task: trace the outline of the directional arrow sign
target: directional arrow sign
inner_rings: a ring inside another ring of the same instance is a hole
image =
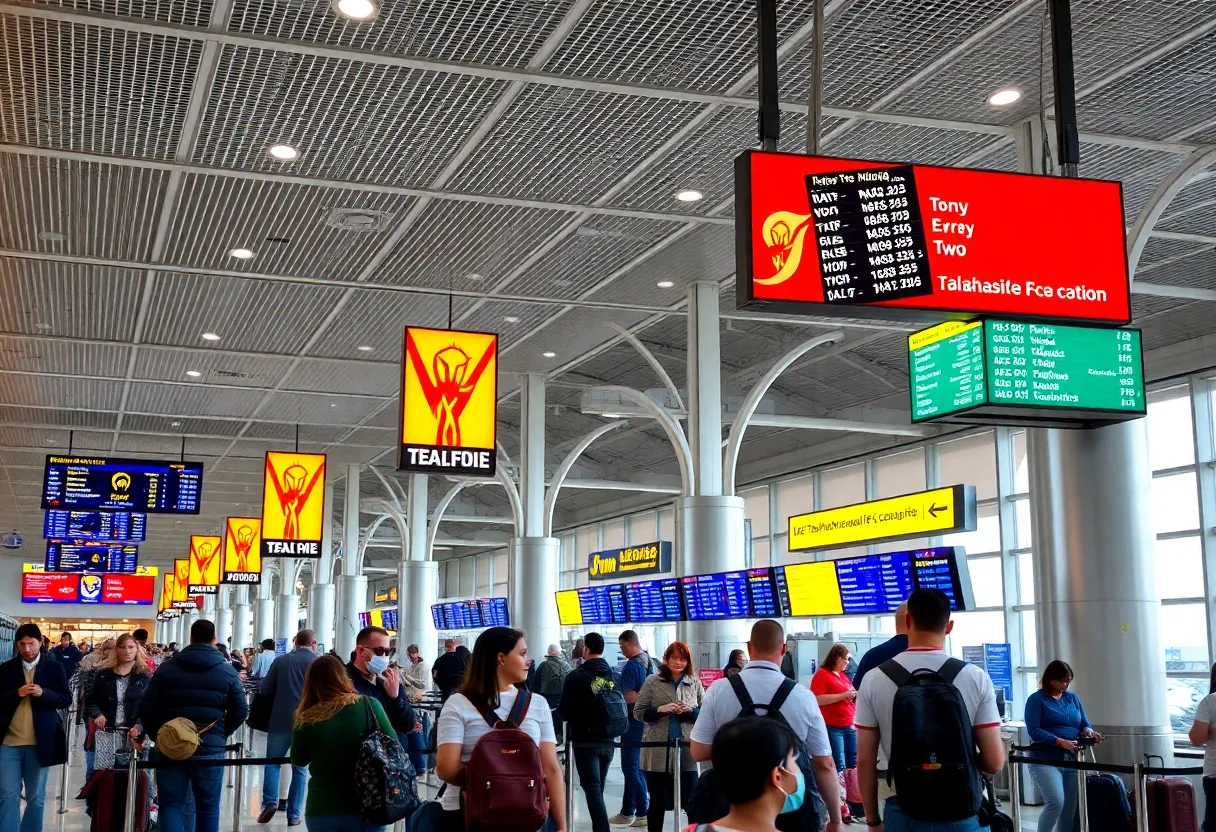
[[[975,487],[966,484],[946,487],[789,517],[789,552],[827,549],[892,540],[939,535],[962,531],[973,531],[977,528]]]

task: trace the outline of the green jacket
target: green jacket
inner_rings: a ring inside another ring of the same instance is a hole
[[[548,656],[539,666],[534,683],[533,692],[545,697],[560,697],[563,690],[565,679],[571,670],[571,666],[563,656]]]
[[[399,740],[380,702],[373,697],[361,697],[359,701],[342,709],[327,721],[294,727],[289,757],[294,766],[308,766],[310,775],[304,816],[342,815],[358,813],[351,799],[355,792],[354,771],[360,746],[367,733],[364,699],[369,700],[380,729],[393,738]]]

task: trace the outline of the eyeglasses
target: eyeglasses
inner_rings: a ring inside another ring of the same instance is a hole
[[[374,647],[364,646],[361,648],[377,656],[385,657],[391,654],[392,648],[386,647]]]

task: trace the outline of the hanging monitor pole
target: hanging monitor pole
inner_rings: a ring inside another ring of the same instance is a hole
[[[1057,148],[1062,176],[1074,178],[1078,176],[1078,168],[1080,161],[1079,137],[1077,122],[1070,5],[1069,0],[1049,0],[1052,47],[1052,62]]]
[[[809,93],[807,127],[807,154],[819,156],[821,148],[821,129],[823,110],[824,21],[824,0],[814,0],[813,11],[812,73]]]
[[[780,136],[780,121],[777,46],[777,15],[776,0],[757,0],[758,47],[759,141],[762,150],[776,151]]]

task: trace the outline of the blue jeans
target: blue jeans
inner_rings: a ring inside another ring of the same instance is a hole
[[[624,789],[621,815],[646,815],[649,807],[648,791],[645,777],[640,767],[641,748],[622,748],[621,766],[624,779]],[[641,723],[631,720],[629,730],[620,738],[623,743],[641,743],[645,726]]]
[[[308,775],[307,768],[293,765],[287,803],[287,818],[292,819],[299,818],[302,813]],[[281,770],[281,765],[266,765],[264,769],[264,778],[262,796],[262,809],[278,805],[278,799]],[[291,741],[291,734],[284,732],[269,732],[266,741],[266,756],[270,758],[287,756]]]
[[[604,787],[615,751],[611,748],[580,748],[574,747],[572,752],[581,787],[584,791],[592,828],[592,832],[609,832],[608,816],[604,798]],[[573,781],[566,787],[573,788]]]
[[[826,726],[836,768],[839,773],[857,767],[857,736],[856,729],[852,727],[844,727]]]
[[[48,769],[40,765],[37,756],[36,746],[0,746],[0,828],[8,832],[41,832],[43,825],[45,790]],[[24,781],[27,803],[23,816],[19,808],[22,783]]]
[[[955,821],[919,821],[909,818],[903,814],[898,805],[898,798],[893,797],[886,801],[883,814],[883,818],[886,832],[978,832],[982,829],[977,816]]]
[[[366,823],[356,813],[346,815],[322,815],[305,816],[305,822],[308,832],[380,832],[388,828],[384,826],[376,826]]]
[[[1039,817],[1037,828],[1039,832],[1072,832],[1076,821],[1078,808],[1078,779],[1074,771],[1047,766],[1031,765],[1029,769],[1032,778],[1044,798],[1044,807]]]
[[[219,766],[174,766],[157,769],[159,809],[158,828],[163,832],[219,832],[220,806],[223,788],[224,767]],[[200,747],[191,759],[211,759],[224,757],[222,747]]]

